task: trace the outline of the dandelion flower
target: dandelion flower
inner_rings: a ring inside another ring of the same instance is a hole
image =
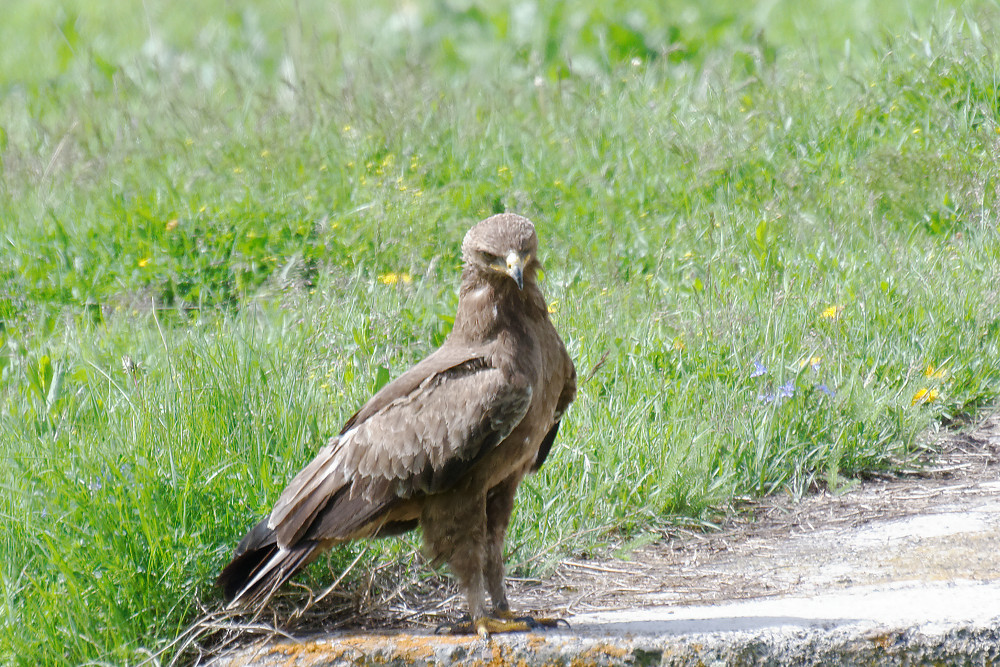
[[[933,402],[937,399],[939,394],[936,388],[920,388],[914,395],[911,401],[911,405],[915,405],[919,403],[928,403]]]
[[[825,309],[821,314],[821,318],[834,320],[839,318],[840,314],[844,310],[844,306],[838,305],[832,305]]]
[[[811,356],[813,357],[804,358],[799,361],[799,368],[801,369],[809,366],[813,372],[818,372],[821,363],[824,357],[820,356]]]
[[[145,257],[138,260],[138,266],[142,268],[146,267],[150,262],[152,258],[146,257]]]
[[[931,379],[941,379],[945,378],[947,374],[947,370],[942,368],[936,368],[933,364],[929,364],[925,369],[924,376]]]
[[[379,282],[386,285],[396,285],[400,283],[407,284],[412,284],[412,277],[406,273],[397,273],[391,272],[389,273],[383,274],[378,277]]]

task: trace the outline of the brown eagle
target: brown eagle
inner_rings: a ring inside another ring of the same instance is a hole
[[[487,634],[555,624],[550,620],[516,616],[509,610],[504,581],[503,547],[518,485],[527,474],[538,469],[549,454],[564,412],[576,395],[576,370],[550,319],[538,282],[537,238],[533,224],[522,216],[500,213],[470,228],[462,244],[464,267],[454,327],[441,347],[376,393],[285,488],[270,513],[244,537],[217,581],[231,607],[263,602],[299,570],[334,545],[349,540],[399,534],[421,525],[426,553],[436,563],[447,562],[466,595],[471,621],[453,626],[453,631]],[[487,608],[487,592],[492,600],[492,612]]]

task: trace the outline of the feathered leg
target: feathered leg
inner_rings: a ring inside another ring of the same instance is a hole
[[[485,579],[495,612],[499,615],[507,614],[510,610],[506,595],[504,558],[503,553],[506,533],[513,509],[517,482],[509,478],[489,491],[487,496],[486,519]]]
[[[476,631],[480,634],[488,634],[489,630],[482,630],[480,620],[487,618],[484,545],[486,538],[486,495],[443,494],[428,498],[423,508],[421,519],[425,549],[429,558],[436,564],[447,562],[453,574],[458,580],[467,601],[472,624],[468,628],[456,626],[452,629],[462,632]]]
[[[504,556],[503,555],[506,533],[513,510],[516,490],[522,475],[514,475],[489,491],[487,498],[487,537],[485,555],[486,564],[485,573],[486,584],[492,600],[495,617],[504,621],[506,631],[521,631],[545,627],[557,627],[560,623],[567,624],[563,619],[538,618],[529,616],[519,616],[511,612],[506,593]]]

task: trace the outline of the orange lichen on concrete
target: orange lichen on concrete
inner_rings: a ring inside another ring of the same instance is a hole
[[[378,663],[427,664],[445,664],[455,660],[461,660],[478,650],[489,649],[488,659],[475,661],[484,665],[510,665],[499,644],[483,644],[482,640],[474,636],[436,636],[399,633],[392,634],[355,635],[320,641],[274,644],[269,650],[270,655],[280,654],[289,658],[288,667],[308,667],[315,664],[337,662],[363,664]],[[454,655],[457,648],[459,655]]]
[[[572,658],[570,662],[571,667],[590,667],[599,665],[618,664],[629,655],[629,651],[621,647],[608,643],[598,643],[584,650]]]
[[[286,642],[270,646],[258,657],[265,657],[284,667],[317,667],[321,665],[372,665],[387,664],[429,667],[458,664],[468,667],[554,667],[559,664],[574,667],[598,667],[628,663],[631,659],[630,649],[607,642],[592,644],[581,650],[566,643],[563,638],[536,634],[494,637],[486,640],[475,636],[430,635],[399,633],[359,634],[298,643]]]
[[[361,657],[360,655],[347,656],[344,648],[332,642],[322,641],[307,641],[292,643],[280,643],[272,645],[269,649],[269,655],[280,654],[289,657],[285,665],[288,667],[308,667],[323,661],[355,660]]]

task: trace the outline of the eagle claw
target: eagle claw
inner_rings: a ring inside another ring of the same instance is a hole
[[[570,628],[569,624],[565,619],[557,618],[540,618],[529,616],[515,616],[509,612],[498,615],[500,617],[486,616],[473,620],[464,620],[454,624],[442,624],[435,629],[435,634],[449,634],[454,635],[477,634],[484,638],[496,633],[523,632],[542,629],[553,629],[561,627]]]

